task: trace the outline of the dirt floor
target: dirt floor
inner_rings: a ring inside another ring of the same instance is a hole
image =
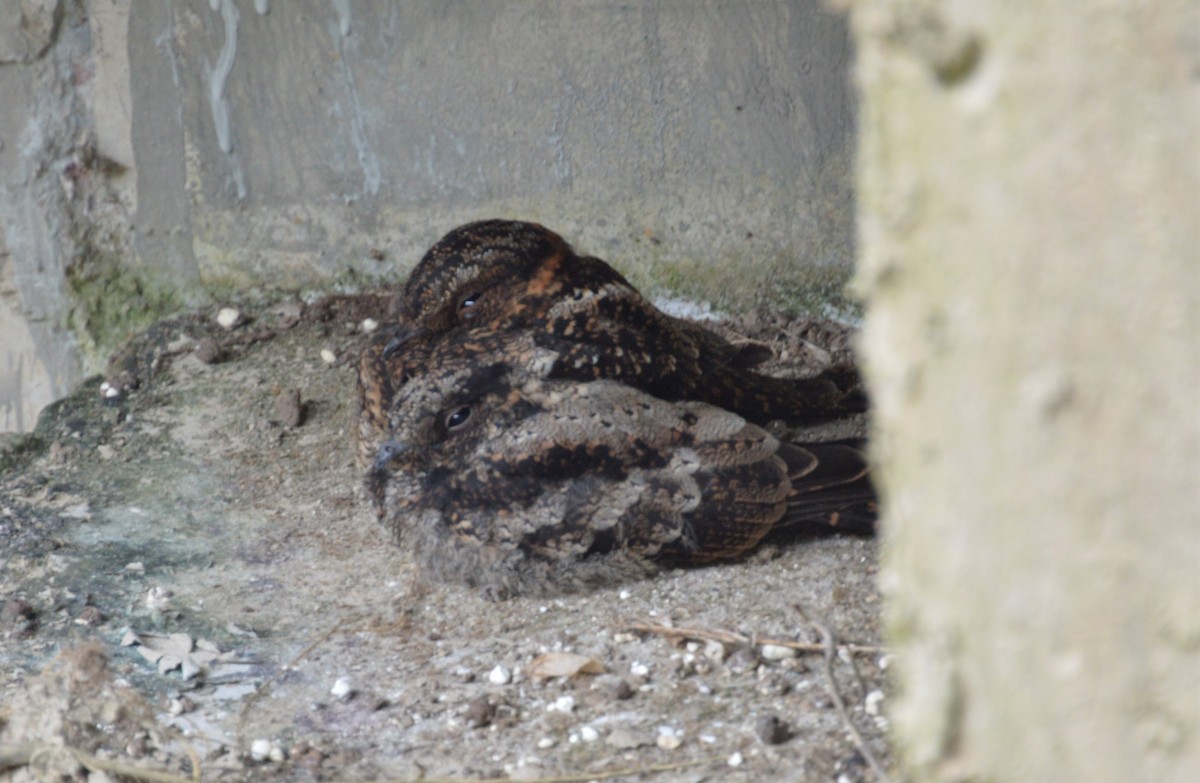
[[[870,762],[889,764],[884,717],[887,655],[880,650],[875,540],[834,536],[770,543],[747,562],[687,571],[562,599],[518,599],[494,605],[463,587],[421,587],[366,505],[353,462],[354,362],[367,318],[381,319],[383,297],[365,296],[248,307],[232,330],[218,325],[213,311],[158,323],[114,360],[106,386],[98,377],[44,413],[35,434],[0,440],[0,778],[15,780],[451,780],[860,781],[877,779]],[[715,327],[771,343],[779,356],[774,372],[801,372],[845,356],[847,334],[835,325],[753,314]],[[840,646],[822,647],[827,632]]]

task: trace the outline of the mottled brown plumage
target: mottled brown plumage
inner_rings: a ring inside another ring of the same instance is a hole
[[[547,377],[561,356],[540,345],[532,330],[504,333],[484,329],[462,332],[414,347],[414,372],[396,391],[387,422],[392,438],[382,445],[366,482],[384,522],[433,577],[481,587],[490,597],[577,590],[652,573],[660,563],[699,564],[739,557],[777,526],[805,521],[869,531],[874,521],[874,497],[861,453],[846,444],[797,445],[784,443],[735,414],[701,402],[668,402],[613,380],[575,381]]]
[[[652,305],[612,267],[598,258],[577,255],[561,236],[535,223],[490,219],[453,229],[427,252],[392,305],[396,318],[408,328],[440,334],[483,326],[499,331],[531,329],[538,344],[561,354],[552,376],[584,381],[605,378],[621,381],[666,400],[696,400],[712,403],[760,424],[777,419],[806,424],[864,410],[861,389],[839,389],[849,375],[843,370],[812,379],[780,379],[756,373],[751,369],[770,355],[760,345],[738,347],[699,325],[668,316]]]

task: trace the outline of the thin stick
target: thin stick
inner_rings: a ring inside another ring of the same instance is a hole
[[[113,760],[101,759],[74,748],[63,746],[38,746],[29,743],[10,747],[0,747],[0,772],[28,765],[36,764],[40,758],[56,754],[65,754],[82,766],[92,772],[103,771],[129,778],[157,783],[187,783],[195,778],[188,778],[160,769],[142,767]]]
[[[638,767],[619,768],[591,773],[574,773],[561,776],[540,777],[533,779],[531,783],[584,783],[588,781],[647,775],[673,771],[712,764],[723,763],[723,758],[710,758]],[[512,779],[508,776],[499,778],[442,778],[398,779],[378,781],[372,783],[509,783]]]
[[[798,642],[757,636],[753,638],[731,631],[667,626],[639,623],[631,623],[623,626],[622,630],[656,634],[668,637],[710,640],[731,644],[773,645],[792,649],[803,652],[823,652],[825,648],[823,644]],[[837,646],[853,654],[880,654],[888,651],[886,647],[852,644],[843,644]]]
[[[833,671],[833,662],[836,652],[833,634],[823,623],[810,617],[800,606],[796,605],[795,610],[822,635],[824,673],[827,681],[827,691],[846,729],[859,752],[868,763],[880,783],[891,783],[890,778],[866,743],[863,737],[852,721],[843,699],[839,691]]]
[[[270,689],[273,684],[286,672],[295,668],[297,664],[319,646],[354,622],[358,622],[362,618],[356,614],[342,618],[327,631],[311,643],[288,663],[283,666],[250,695],[239,711],[237,734],[241,737],[244,733],[244,724],[250,710]]]

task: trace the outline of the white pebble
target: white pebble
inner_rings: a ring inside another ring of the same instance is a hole
[[[268,757],[271,762],[279,764],[286,760],[287,756],[284,750],[278,744],[272,744],[269,752]]]
[[[727,653],[725,646],[720,642],[716,640],[707,640],[704,646],[704,655],[711,661],[718,663],[724,661]]]
[[[580,729],[579,735],[583,742],[587,743],[596,742],[599,738],[599,732],[594,728],[590,726],[585,726]]]
[[[545,750],[554,747],[557,743],[557,739],[550,737],[543,737],[537,741],[537,748]]]
[[[876,716],[880,714],[880,705],[884,699],[885,695],[882,691],[877,689],[868,693],[865,699],[865,704],[864,708],[867,714],[872,716]]]
[[[644,677],[649,675],[649,668],[647,665],[637,661],[634,661],[630,666],[630,672],[633,676]]]
[[[329,692],[336,698],[343,701],[348,700],[353,693],[353,689],[349,678],[345,677],[339,677]]]
[[[324,348],[320,352],[321,359],[327,364],[334,364],[337,360],[337,355],[332,349]]]
[[[225,307],[220,310],[216,318],[218,325],[227,330],[231,330],[240,323],[242,317],[240,311],[235,308]]]
[[[744,758],[741,752],[735,752],[727,759],[727,765],[734,768],[739,767],[744,763]]]
[[[267,760],[270,756],[272,748],[272,744],[269,740],[263,739],[256,739],[251,743],[250,750],[251,757],[254,761],[263,762]]]
[[[682,745],[683,741],[682,737],[674,734],[660,734],[656,737],[656,745],[660,748],[666,750],[673,750],[678,748]]]
[[[497,664],[488,674],[488,679],[490,683],[497,685],[504,685],[509,684],[512,680],[512,672],[507,668],[502,665]]]
[[[159,586],[155,586],[150,589],[147,594],[145,600],[146,607],[152,611],[157,612],[163,611],[170,606],[173,593],[170,589]]]
[[[631,592],[626,589],[622,589],[618,594],[619,600],[628,600],[631,596]]]
[[[376,331],[379,325],[375,319],[369,318],[365,318],[360,325],[361,331],[366,334],[370,334]]]
[[[571,695],[564,695],[555,700],[556,701],[547,706],[547,710],[555,712],[568,713],[572,712],[576,705],[576,700]]]
[[[775,661],[793,658],[797,657],[797,651],[793,648],[780,645],[770,644],[763,644],[761,651],[762,659]]]

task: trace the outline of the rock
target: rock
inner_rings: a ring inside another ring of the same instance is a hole
[[[488,673],[488,679],[490,683],[497,685],[504,685],[509,684],[512,680],[512,671],[502,665],[498,664]]]
[[[336,698],[342,701],[347,701],[353,696],[354,690],[348,677],[340,677],[335,682],[331,689],[330,693]]]
[[[268,740],[264,739],[256,739],[251,743],[250,750],[250,754],[252,759],[257,762],[264,762],[269,759],[272,747],[272,743]]]
[[[275,398],[273,405],[274,418],[282,426],[289,429],[299,426],[303,420],[303,406],[300,391],[294,388],[282,390]]]
[[[230,307],[225,307],[220,310],[217,315],[216,320],[219,326],[228,331],[233,329],[240,325],[244,322],[244,317],[238,309]]]
[[[761,650],[761,657],[765,660],[778,661],[797,657],[797,650],[791,647],[781,645],[769,644],[763,644]]]
[[[614,698],[620,701],[624,701],[633,697],[637,691],[624,679],[620,679],[615,684],[612,691]]]
[[[205,337],[198,342],[193,351],[197,359],[206,365],[216,364],[222,357],[222,350],[219,344],[211,337]]]
[[[761,741],[769,745],[776,745],[787,741],[792,735],[790,727],[776,715],[764,715],[755,724],[754,731]]]
[[[644,746],[650,744],[649,740],[625,728],[617,728],[612,730],[606,739],[606,744],[617,749],[631,749]]]
[[[468,702],[463,714],[464,721],[470,728],[482,728],[491,724],[496,715],[497,709],[496,705],[490,702],[486,695],[481,695]]]

